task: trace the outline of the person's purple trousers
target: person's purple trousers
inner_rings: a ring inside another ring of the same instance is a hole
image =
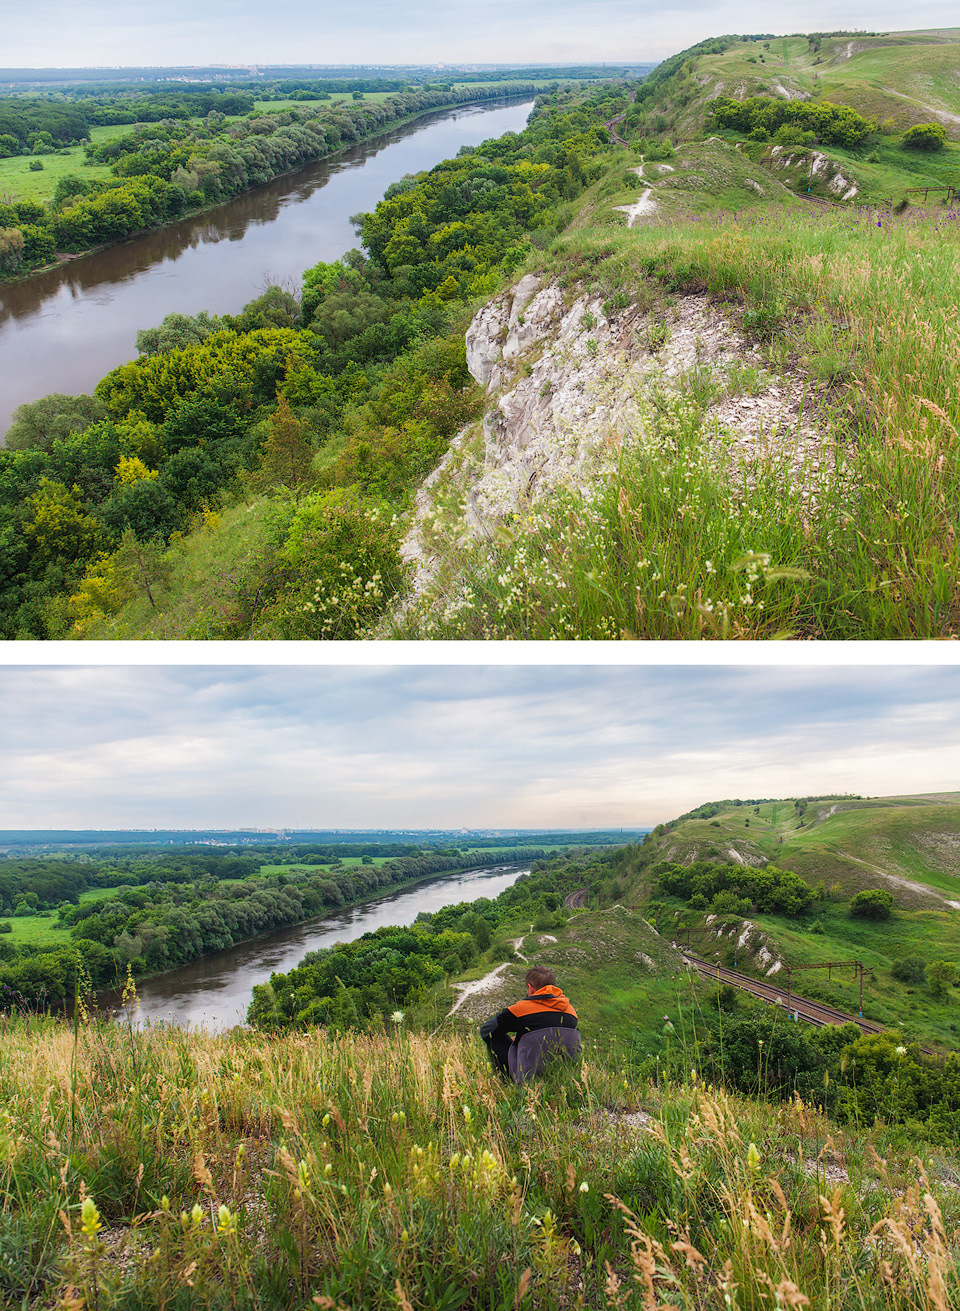
[[[519,1086],[526,1079],[544,1071],[551,1061],[558,1058],[575,1059],[581,1054],[582,1045],[579,1030],[552,1026],[526,1033],[510,1045],[507,1055],[510,1075]]]

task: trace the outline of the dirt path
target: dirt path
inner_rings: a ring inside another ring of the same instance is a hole
[[[631,228],[638,218],[644,217],[656,213],[658,208],[656,202],[652,199],[653,193],[652,188],[648,187],[633,205],[625,206],[614,206],[617,211],[624,212],[628,217],[627,227]]]
[[[461,993],[448,1013],[448,1017],[456,1013],[468,998],[494,990],[499,976],[507,967],[510,962],[504,962],[478,980],[463,984],[453,985]],[[518,958],[526,963],[528,959],[519,951],[525,940],[525,935],[516,939],[510,940]]]
[[[960,909],[960,902],[950,900],[942,894],[926,885],[888,872],[879,867],[859,858],[853,856],[849,853],[838,850],[838,854],[844,858],[859,864],[874,872],[895,886],[936,899],[953,908]]]

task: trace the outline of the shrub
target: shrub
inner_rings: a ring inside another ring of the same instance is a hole
[[[931,152],[943,150],[947,138],[945,129],[941,125],[933,123],[923,123],[914,126],[904,133],[901,143],[904,148]]]
[[[891,893],[885,890],[877,889],[868,889],[860,892],[851,900],[850,913],[853,917],[877,920],[884,920],[891,917],[893,908],[893,898]]]
[[[956,983],[958,976],[957,966],[951,962],[941,960],[931,962],[926,968],[926,975],[931,991],[936,998],[941,999],[945,998],[949,987]]]
[[[926,963],[919,957],[908,957],[894,962],[891,968],[891,973],[894,979],[905,984],[915,984],[924,983],[926,976]]]

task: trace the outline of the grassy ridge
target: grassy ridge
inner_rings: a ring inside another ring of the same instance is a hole
[[[157,1030],[140,1033],[93,1027],[74,1033],[46,1022],[16,1021],[0,1030],[5,1160],[0,1282],[6,1300],[64,1298],[89,1308],[224,1307],[504,1308],[648,1308],[663,1302],[686,1308],[760,1307],[773,1287],[790,1306],[829,1305],[842,1287],[844,1306],[947,1310],[960,1290],[948,1235],[958,1220],[955,1160],[924,1148],[922,1164],[883,1130],[842,1132],[800,1101],[775,1109],[685,1082],[658,1086],[637,1078],[621,1051],[589,1047],[578,1077],[520,1092],[494,1081],[476,1039],[391,1032],[378,1035],[311,1034],[279,1040],[237,1031],[221,1037]]]
[[[589,295],[634,368],[620,385],[636,411],[628,432],[611,435],[617,463],[588,496],[576,490],[536,502],[490,542],[461,546],[463,493],[446,534],[453,541],[426,601],[406,612],[399,636],[447,638],[768,638],[893,639],[955,636],[960,618],[957,546],[953,531],[960,503],[960,339],[953,294],[960,258],[960,223],[942,209],[899,217],[799,204],[778,182],[720,142],[682,147],[669,173],[651,186],[660,214],[628,230],[612,206],[624,200],[625,174],[611,169],[589,192],[579,222],[525,266],[574,296]],[[763,354],[761,371],[715,366],[707,351],[672,377],[657,375],[656,359],[675,331],[685,297],[706,293]],[[742,454],[718,409],[721,402],[769,391],[771,379],[786,380],[802,392],[800,415],[817,427],[819,450],[806,458],[793,432],[770,431],[769,454]],[[610,376],[625,374],[622,354]]]
[[[960,854],[956,837],[960,823],[960,800],[892,798],[811,802],[801,814],[792,801],[763,803],[756,814],[753,807],[726,807],[710,818],[689,818],[672,827],[663,842],[671,851],[670,859],[703,858],[712,845],[722,852],[731,841],[740,852],[794,869],[809,882],[838,882],[847,896],[866,886],[885,886],[883,872],[902,880],[913,880],[950,898],[960,899]],[[912,906],[933,904],[941,899],[901,884],[897,889],[897,898]]]

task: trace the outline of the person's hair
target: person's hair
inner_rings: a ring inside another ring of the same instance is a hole
[[[525,978],[526,983],[536,991],[548,986],[555,986],[555,979],[552,971],[544,967],[534,967],[527,971]]]

